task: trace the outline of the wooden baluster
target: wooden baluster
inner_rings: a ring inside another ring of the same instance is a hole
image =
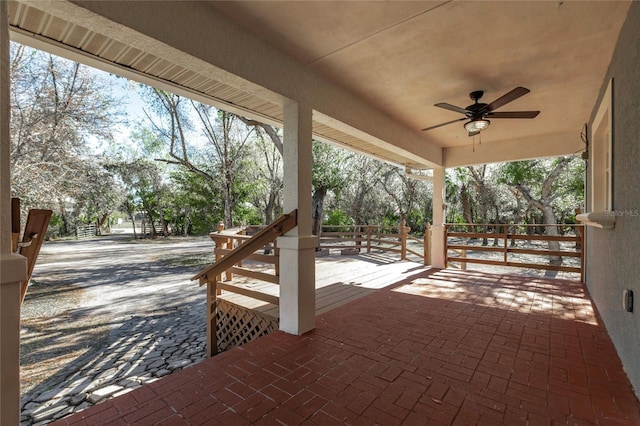
[[[214,240],[215,244],[214,252],[215,254],[215,261],[217,262],[223,256],[220,252],[219,254],[216,249],[223,249],[223,239],[218,236],[214,236],[210,234],[210,238]],[[224,222],[220,221],[217,226],[217,232],[220,233],[225,229]],[[216,276],[216,281],[222,281],[222,274]],[[217,294],[221,294],[220,290]]]
[[[238,246],[242,244],[242,242],[234,240],[233,238],[228,238],[226,242],[226,246],[228,250],[232,251],[233,250]],[[233,279],[233,273],[228,270],[224,272],[226,276],[226,281],[232,281]],[[240,261],[233,266],[242,266],[242,259],[240,259]]]
[[[277,237],[273,242],[273,251],[275,259],[274,265],[275,267],[275,275],[279,277],[280,275],[279,251],[279,249],[277,246]]]
[[[218,262],[223,256],[223,254],[219,251],[225,248],[223,246],[224,244],[224,238],[220,236],[210,235],[210,238],[214,241],[215,245],[214,252],[215,262]],[[218,281],[222,281],[222,274],[220,274],[216,276],[216,280]],[[221,291],[219,289],[218,294],[221,294]]]
[[[407,242],[406,229],[406,223],[404,219],[402,219],[400,225],[400,232],[401,254],[401,260],[407,260],[406,249]]]
[[[424,231],[423,240],[423,263],[425,266],[430,265],[430,255],[429,257],[430,252],[429,248],[430,238],[429,234],[430,230],[430,223],[426,222]]]
[[[20,205],[20,198],[11,198],[11,212],[12,246],[12,251],[13,253],[17,252],[20,234],[21,230]]]
[[[207,352],[207,356],[211,357],[217,354],[217,300],[218,289],[217,288],[217,279],[215,278],[211,281],[207,281]]]
[[[467,256],[467,251],[466,247],[467,243],[465,240],[462,244],[466,248],[462,248],[460,252],[461,259],[462,258],[466,258]],[[466,270],[467,268],[467,262],[465,261],[461,261],[461,264],[460,269],[462,270]]]
[[[507,264],[508,260],[508,227],[507,225],[503,225],[503,229],[504,249],[504,261],[505,265]]]
[[[444,238],[444,267],[447,268],[448,266],[448,250],[449,252],[448,245],[448,232],[450,225],[446,224],[444,226],[444,234],[443,232]]]
[[[580,272],[581,282],[585,284],[585,264],[586,242],[586,234],[584,225],[579,225],[580,231]],[[578,228],[578,225],[576,225],[576,232]]]

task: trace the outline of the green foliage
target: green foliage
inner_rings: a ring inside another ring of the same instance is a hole
[[[234,211],[234,216],[239,224],[246,225],[259,225],[263,224],[260,214],[256,208],[248,204],[243,205],[237,205]]]
[[[61,216],[55,213],[51,217],[47,231],[45,239],[48,240],[52,239],[56,239],[62,236],[64,231],[63,230],[64,222]]]
[[[171,197],[171,218],[170,223],[174,223],[180,235],[204,235],[216,229],[217,225],[223,218],[221,196],[218,188],[212,187],[208,181],[199,174],[177,168],[170,173],[171,178],[175,183],[175,187]]]
[[[348,225],[350,226],[355,224],[352,218],[348,216],[345,212],[337,209],[333,209],[328,212],[327,218],[323,222],[324,225]]]
[[[422,233],[424,230],[426,221],[424,212],[418,209],[414,209],[409,212],[406,219],[406,226],[410,227],[413,232]]]
[[[400,223],[400,218],[397,214],[389,212],[382,217],[381,224],[381,226],[388,227],[395,227],[399,225]]]
[[[351,169],[347,166],[352,156],[352,154],[347,151],[322,142],[313,141],[313,157],[312,184],[315,191],[319,190],[332,191],[336,196],[340,195],[341,191],[345,188],[349,181]]]

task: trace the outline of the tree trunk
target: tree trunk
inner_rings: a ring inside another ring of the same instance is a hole
[[[555,181],[564,170],[571,159],[570,157],[563,157],[545,179],[542,185],[539,198],[534,198],[531,193],[530,189],[520,182],[515,185],[530,205],[538,209],[543,215],[543,221],[547,226],[543,227],[547,236],[558,236],[558,229],[555,214],[552,206],[553,196],[553,185]],[[548,241],[548,249],[552,251],[560,251],[560,241]],[[550,256],[550,265],[562,265],[562,256]],[[547,271],[547,277],[556,273],[553,271]]]
[[[365,220],[363,216],[363,210],[364,202],[365,198],[369,191],[368,187],[359,186],[358,191],[351,205],[351,215],[357,225],[366,225]]]
[[[58,201],[59,211],[60,217],[62,221],[62,225],[61,234],[65,236],[69,234],[69,222],[68,217],[65,211],[64,203],[60,200]]]
[[[124,205],[128,216],[131,221],[132,224],[133,236],[135,240],[137,237],[136,229],[135,225],[134,210],[132,205],[131,205],[128,200]]]
[[[147,228],[146,221],[146,214],[143,214],[141,222],[141,232],[140,239],[145,239],[146,233],[146,226]]]
[[[517,225],[518,224],[522,221],[522,207],[521,198],[518,196],[519,194],[517,190],[512,190],[513,194],[516,200],[516,215],[514,219],[514,223]],[[514,247],[516,246],[516,242],[515,238],[512,238],[510,242],[510,247]],[[529,227],[526,227],[527,233],[528,235],[529,233]],[[513,232],[514,234],[518,231],[516,227]]]
[[[265,223],[268,224],[272,223],[274,219],[274,211],[277,197],[277,193],[271,191],[269,195],[267,204],[265,208]]]
[[[460,190],[461,196],[461,202],[463,214],[465,221],[469,224],[467,231],[471,233],[475,232],[475,227],[470,224],[474,223],[468,191],[466,186],[467,185],[463,183]]]
[[[231,185],[227,184],[224,188],[224,218],[225,228],[228,229],[233,227],[232,205],[231,194]]]
[[[558,226],[551,226],[557,224],[552,205],[544,205],[542,210],[544,215],[544,220],[545,224],[550,225],[545,227],[546,233],[549,236],[558,236]],[[560,241],[548,241],[548,249],[554,251],[560,251]],[[550,265],[562,265],[562,256],[550,256]]]
[[[491,203],[490,194],[485,182],[486,164],[477,168],[473,166],[467,166],[473,181],[476,191],[479,196],[479,210],[481,223],[485,225],[489,222],[488,218],[488,214]],[[484,237],[482,242],[482,246],[488,246],[488,238]],[[484,226],[483,232],[488,232],[488,227]]]
[[[325,196],[327,191],[323,188],[319,188],[314,191],[313,195],[312,210],[313,214],[312,219],[312,235],[319,235],[321,229],[323,216],[323,204]]]
[[[189,235],[189,230],[191,222],[191,210],[187,210],[185,213],[184,219],[183,232],[183,236],[185,237]]]

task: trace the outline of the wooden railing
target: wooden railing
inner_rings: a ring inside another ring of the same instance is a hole
[[[398,226],[355,225],[351,226],[337,225],[323,225],[319,238],[319,248],[328,249],[353,250],[357,253],[369,253],[373,250],[399,254],[402,260],[409,260],[408,255],[418,257],[427,266],[430,262],[429,252],[430,230],[429,223],[425,228],[424,237],[415,237],[409,233],[411,229],[405,225],[404,221]],[[420,245],[421,250],[417,250],[408,245],[412,240]]]
[[[76,239],[85,239],[95,237],[97,234],[97,228],[95,224],[91,224],[89,225],[78,225],[76,228]]]
[[[275,304],[279,303],[278,297],[231,284],[222,282],[222,273],[227,274],[226,278],[230,280],[233,272],[279,285],[278,260],[277,256],[260,254],[256,252],[274,243],[277,238],[297,226],[297,209],[290,213],[281,217],[252,236],[237,235],[221,232],[209,234],[216,243],[215,255],[216,259],[214,263],[191,278],[193,280],[199,280],[200,285],[207,284],[207,350],[208,356],[214,356],[217,350],[216,297],[222,289],[227,291]],[[250,270],[242,267],[242,261],[251,259],[276,265],[276,275]]]
[[[19,198],[12,198],[11,205],[12,252],[25,256],[27,260],[27,278],[21,282],[21,295],[20,304],[24,302],[29,283],[39,254],[40,249],[44,240],[52,214],[52,210],[38,209],[30,209],[24,229],[22,232],[22,242],[19,241],[21,231],[20,202]]]
[[[465,241],[460,244],[464,248],[457,249],[453,248],[449,248],[448,251],[457,254],[457,256],[450,256],[451,261],[448,261],[447,264],[448,267],[452,267],[457,269],[466,270],[467,268],[467,263],[464,259],[458,262],[459,259],[463,259],[467,257],[467,245]],[[456,264],[459,263],[459,265]]]
[[[560,271],[580,274],[581,280],[584,281],[584,226],[580,224],[535,225],[521,224],[445,224],[445,267],[451,262],[471,263],[487,265],[516,267],[552,271]],[[558,249],[554,250],[544,247],[538,247],[531,242],[545,243],[558,242]],[[470,252],[495,253],[494,258],[478,258],[471,257]],[[557,235],[550,235],[546,233],[533,233],[537,229],[547,230],[555,228]],[[528,255],[534,257],[529,261],[524,261],[517,258],[523,255]],[[570,265],[563,264],[563,258],[576,259]],[[481,240],[493,240],[493,245],[480,245]],[[451,239],[467,239],[463,242],[452,242]],[[458,256],[450,255],[454,250],[458,252]],[[479,244],[470,244],[474,239]],[[460,254],[463,249],[465,254]]]

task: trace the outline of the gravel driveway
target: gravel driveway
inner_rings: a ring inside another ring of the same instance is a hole
[[[147,240],[133,240],[130,235],[117,235],[78,241],[48,242],[43,245],[21,313],[21,380],[23,399],[31,394],[54,387],[66,368],[81,358],[85,359],[100,350],[116,332],[121,333],[124,327],[130,327],[133,318],[150,316],[167,319],[187,313],[204,315],[205,291],[189,279],[205,264],[213,259],[213,243],[208,237]]]

